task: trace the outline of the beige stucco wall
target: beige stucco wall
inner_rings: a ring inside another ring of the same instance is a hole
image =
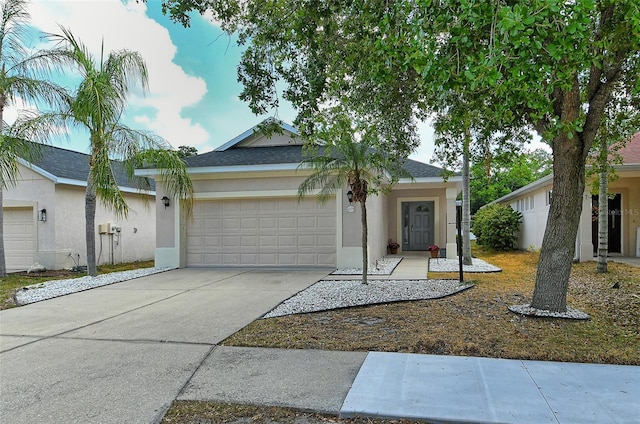
[[[7,205],[16,206],[22,205],[34,207],[34,220],[38,219],[38,210],[47,209],[47,222],[36,221],[37,231],[37,246],[34,260],[49,269],[69,268],[75,264],[70,255],[80,255],[79,265],[86,265],[85,219],[84,204],[85,188],[80,186],[57,184],[40,174],[20,165],[20,173],[17,186],[6,190],[3,197]],[[116,219],[115,214],[106,210],[99,201],[96,213],[96,225],[109,222],[122,230],[118,235],[96,235],[96,255],[100,255],[100,241],[102,241],[102,253],[98,264],[127,262],[153,259],[155,248],[155,205],[151,202],[146,209],[140,194],[125,193],[125,198],[130,208],[130,213],[127,219]],[[147,196],[149,200],[153,201],[153,197]],[[110,248],[113,240],[113,250]]]

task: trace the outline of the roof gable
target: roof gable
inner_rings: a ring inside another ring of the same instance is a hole
[[[281,121],[270,118],[257,125],[237,136],[213,151],[219,152],[237,148],[246,148],[283,146],[294,145],[302,145],[303,141],[297,137],[299,134],[295,128]],[[264,129],[268,129],[269,134],[265,134]]]

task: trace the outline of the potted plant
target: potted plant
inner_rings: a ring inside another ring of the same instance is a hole
[[[427,250],[431,252],[431,257],[436,258],[439,256],[440,249],[439,246],[435,245],[432,245],[428,246]]]
[[[396,254],[400,246],[399,243],[395,242],[390,240],[387,246],[391,254]]]

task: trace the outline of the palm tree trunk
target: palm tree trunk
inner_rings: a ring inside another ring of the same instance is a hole
[[[0,184],[0,277],[6,277],[6,266],[4,244],[4,237],[3,222],[4,218],[3,207],[3,189]]]
[[[362,284],[368,284],[367,278],[368,270],[368,233],[367,220],[366,201],[360,202],[361,206],[361,212],[362,234],[362,259],[363,263],[362,280]]]
[[[463,265],[472,265],[472,258],[470,242],[470,223],[471,219],[470,214],[470,183],[469,160],[470,153],[469,150],[471,136],[467,127],[465,133],[465,137],[463,149],[463,156],[462,173],[463,185],[462,208],[462,217],[461,221],[462,229],[462,244]]]
[[[97,276],[97,267],[95,249],[95,223],[96,201],[96,189],[93,180],[92,172],[90,171],[88,176],[85,200],[86,243],[87,265],[87,274],[91,276]]]
[[[597,267],[596,269],[598,273],[607,273],[608,240],[608,217],[609,213],[608,208],[608,162],[607,164],[608,154],[607,141],[603,139],[600,148],[599,159],[601,170],[599,177],[598,217],[598,250]]]

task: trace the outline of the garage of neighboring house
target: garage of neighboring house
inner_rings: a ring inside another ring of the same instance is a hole
[[[36,248],[36,224],[32,207],[5,207],[3,210],[3,221],[5,258],[7,271],[12,272],[27,269],[33,265]]]
[[[289,266],[336,267],[336,210],[335,199],[322,204],[311,198],[300,201],[295,197],[274,198],[231,199],[223,200],[198,200],[194,206],[193,219],[188,220],[186,230],[186,258],[187,266]]]

